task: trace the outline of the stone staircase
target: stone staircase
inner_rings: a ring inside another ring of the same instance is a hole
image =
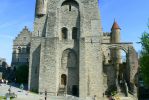
[[[64,87],[60,87],[58,92],[58,96],[65,96],[66,94],[66,89]]]

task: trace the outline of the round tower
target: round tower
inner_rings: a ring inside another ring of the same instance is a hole
[[[111,29],[111,43],[116,44],[116,43],[120,43],[120,30],[121,30],[119,26],[115,20],[114,22]],[[121,53],[119,49],[118,48],[114,48],[116,49],[112,50],[111,54],[111,58],[113,61],[113,63],[120,64],[122,62],[121,59]]]
[[[36,0],[36,16],[42,16],[46,14],[47,10],[47,0]]]
[[[111,42],[114,43],[120,43],[120,30],[121,30],[119,26],[115,20],[111,29]]]
[[[119,82],[118,77],[120,75],[119,71],[120,73],[120,64],[122,63],[121,56],[121,52],[119,48],[113,48],[111,51],[111,56],[112,62],[114,66],[116,73],[115,72],[116,78],[115,76],[116,80],[116,83],[115,84],[117,88],[117,91],[120,92],[120,88],[118,84],[118,80]],[[112,44],[116,44],[120,43],[120,30],[121,30],[119,26],[115,20],[111,29],[111,42]]]

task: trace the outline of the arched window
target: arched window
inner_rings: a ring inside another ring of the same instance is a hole
[[[61,77],[61,85],[62,85],[66,86],[67,82],[67,76],[64,74],[62,74]]]
[[[77,64],[77,60],[75,51],[74,51],[71,49],[67,49],[63,51],[61,61],[62,65],[61,63],[62,67],[63,68],[76,68]]]
[[[72,39],[77,39],[77,29],[78,28],[74,27],[72,29]]]
[[[67,37],[68,31],[66,27],[63,27],[61,31],[62,31],[62,39],[67,39]]]
[[[18,53],[19,53],[23,52],[21,51],[21,47],[18,47]]]

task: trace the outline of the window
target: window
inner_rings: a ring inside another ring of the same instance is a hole
[[[108,56],[110,56],[110,53],[108,53]]]
[[[69,11],[71,11],[71,4],[69,4]]]
[[[67,82],[67,76],[64,74],[62,74],[61,77],[61,85],[62,85],[66,86]]]
[[[23,41],[26,41],[26,37],[23,37]]]
[[[67,34],[68,32],[67,28],[63,27],[62,30],[62,39],[67,39]]]
[[[18,47],[18,53],[21,53],[21,47]]]
[[[77,28],[75,27],[73,27],[72,32],[72,39],[77,39]]]

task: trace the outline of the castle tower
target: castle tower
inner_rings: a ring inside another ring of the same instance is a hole
[[[101,44],[102,32],[101,27],[99,10],[98,5],[98,0],[46,0],[45,7],[40,0],[37,0],[35,21],[34,24],[34,31],[32,35],[30,55],[29,84],[29,89],[33,91],[42,92],[46,90],[51,93],[48,95],[54,95],[54,96],[67,94],[82,97],[80,98],[93,97],[96,95],[97,100],[102,100],[103,93],[102,70],[102,63]]]
[[[114,43],[120,43],[120,30],[121,30],[119,26],[115,20],[114,22],[111,29],[111,42]]]
[[[121,30],[119,26],[115,20],[114,22],[111,29],[111,43],[120,43],[120,30]],[[117,64],[121,63],[121,54],[120,50],[115,48],[115,50],[112,50],[111,56],[112,58],[110,59],[114,59],[114,63],[116,61]]]
[[[120,49],[116,48],[113,48],[111,51],[111,56],[112,62],[114,66],[116,74],[115,72],[115,76],[116,82],[115,84],[117,88],[118,93],[120,90],[120,88],[118,84],[118,76],[120,75],[119,71],[120,73],[120,66],[119,66],[121,62],[122,64],[121,59],[121,53]],[[115,20],[111,29],[111,43],[115,44],[120,43],[120,30],[121,30],[119,26]]]

